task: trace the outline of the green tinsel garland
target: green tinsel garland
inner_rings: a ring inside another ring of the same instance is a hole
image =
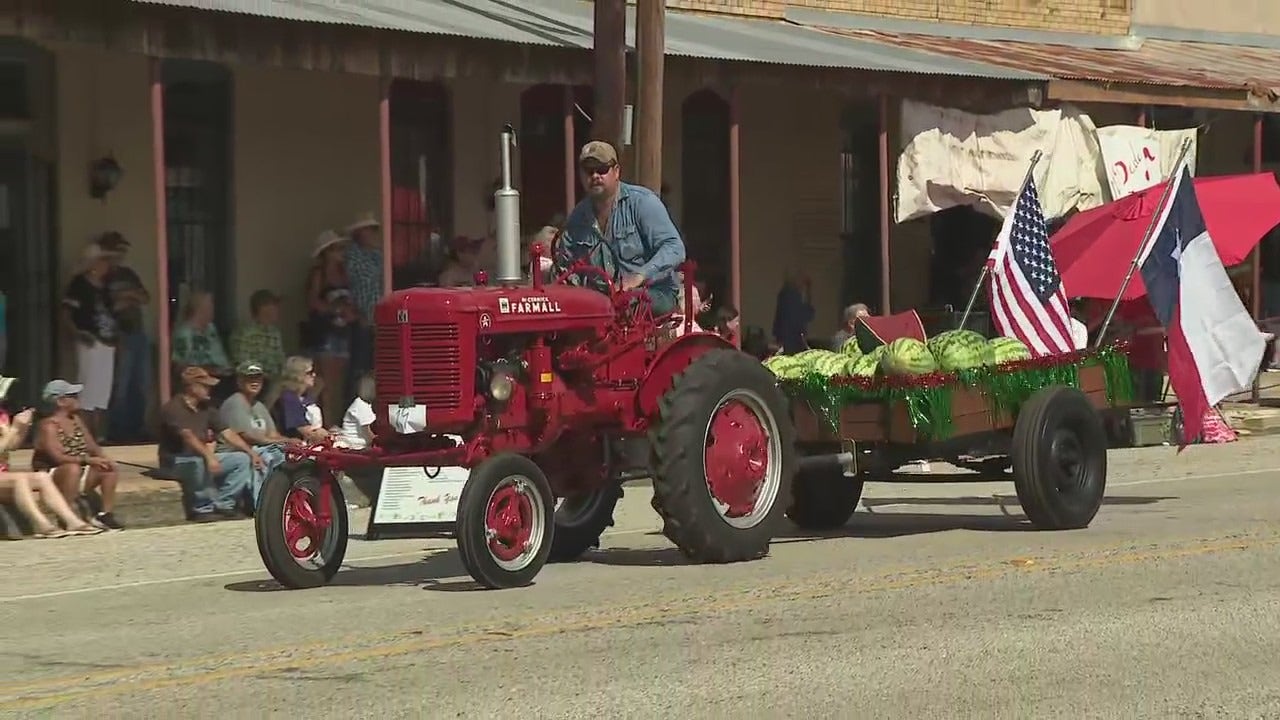
[[[1133,398],[1133,390],[1127,355],[1122,346],[1114,345],[1096,350],[1010,363],[996,367],[985,367],[950,373],[878,378],[828,378],[811,372],[799,380],[784,380],[779,383],[792,399],[804,402],[827,421],[834,433],[839,434],[839,416],[843,406],[859,403],[905,403],[912,426],[922,435],[937,440],[949,437],[952,430],[952,393],[959,387],[975,388],[987,397],[993,413],[1013,415],[1038,390],[1055,384],[1078,388],[1080,368],[1099,366],[1103,368],[1108,403],[1121,406]]]

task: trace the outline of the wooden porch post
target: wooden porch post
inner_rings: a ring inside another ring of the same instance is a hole
[[[164,113],[164,90],[161,58],[152,57],[150,61],[150,105],[152,128],[152,143],[154,186],[154,205],[156,229],[156,281],[155,291],[157,320],[158,380],[158,399],[161,404],[167,402],[172,394],[171,382],[173,373],[170,347],[171,335],[170,310],[170,294],[168,268],[167,206]]]
[[[885,315],[891,314],[890,272],[891,264],[890,235],[890,203],[888,121],[889,100],[887,95],[881,94],[879,100],[878,141],[879,166],[881,283],[881,305],[880,314]]]
[[[734,307],[740,314],[742,311],[742,284],[741,273],[742,261],[740,224],[741,200],[740,139],[740,93],[736,83],[730,87],[729,100],[728,172],[729,178],[729,223],[731,290],[731,299]],[[734,341],[740,348],[741,340],[740,334]]]
[[[379,145],[381,192],[382,253],[383,273],[383,295],[393,291],[393,247],[392,242],[393,218],[391,162],[391,134],[390,109],[392,78],[388,76],[382,79],[379,107]]]
[[[1261,241],[1253,249],[1251,260],[1252,281],[1251,302],[1252,314],[1256,322],[1262,319],[1261,274],[1260,262],[1261,258]],[[1261,173],[1263,169],[1263,116],[1255,113],[1253,128],[1253,173]],[[1254,403],[1260,400],[1260,377],[1255,376],[1251,391],[1251,399]]]
[[[637,176],[639,183],[656,193],[661,193],[662,178],[664,67],[665,41],[665,0],[637,0],[636,43],[639,63],[637,142]]]
[[[564,162],[565,214],[566,219],[576,205],[575,199],[577,190],[577,145],[575,115],[575,95],[573,85],[566,84],[563,88],[563,108]],[[546,252],[550,252],[550,248],[545,248]]]
[[[626,0],[599,0],[594,3],[593,33],[595,68],[595,104],[591,138],[610,142],[621,155],[624,150],[622,133],[625,99],[626,71],[625,52]]]

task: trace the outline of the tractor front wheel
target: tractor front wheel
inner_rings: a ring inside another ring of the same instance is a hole
[[[344,559],[348,542],[348,514],[344,496],[337,482],[320,480],[316,466],[307,464],[277,468],[264,482],[255,519],[255,532],[259,553],[268,571],[280,584],[291,589],[312,588],[327,584],[338,571]],[[321,495],[326,492],[329,517],[326,521],[321,515],[325,505]]]
[[[724,563],[755,559],[767,554],[771,540],[782,527],[796,465],[793,433],[786,402],[772,374],[753,357],[735,350],[716,349],[696,358],[674,383],[659,404],[659,416],[650,435],[654,473],[652,506],[663,519],[663,534],[689,558],[699,562]]]
[[[459,498],[456,531],[458,547],[464,567],[476,582],[489,589],[506,589],[530,584],[546,563],[552,547],[554,528],[554,499],[548,480],[536,463],[525,457],[508,452],[489,457],[473,468]]]

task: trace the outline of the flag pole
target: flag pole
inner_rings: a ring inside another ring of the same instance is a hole
[[[990,271],[989,265],[984,263],[967,303],[961,320],[956,329],[960,330],[964,329],[971,314],[977,298]],[[1038,149],[1032,155],[1028,169],[1020,186],[1009,212],[1014,212],[1019,198],[1032,178],[1034,170],[1042,156],[1042,151]]]
[[[1160,199],[1144,233],[1143,239],[1129,266],[1122,284],[1107,313],[1096,337],[1095,349],[1101,346],[1123,296],[1140,264],[1146,250],[1153,238],[1154,231],[1165,206],[1176,179],[1181,173],[1191,145],[1191,138],[1186,138],[1183,142],[1172,172],[1162,192]]]

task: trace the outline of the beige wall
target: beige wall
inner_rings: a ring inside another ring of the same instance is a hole
[[[1231,0],[1228,12],[1222,3],[1207,2],[1203,0],[1133,0],[1132,22],[1137,25],[1159,26],[1201,31],[1275,35],[1280,33],[1280,4],[1270,0]]]

